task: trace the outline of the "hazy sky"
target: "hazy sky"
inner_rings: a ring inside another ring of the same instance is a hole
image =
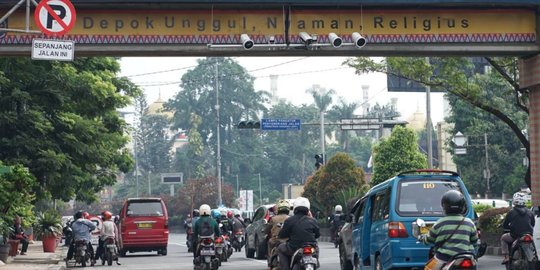
[[[425,113],[426,109],[426,98],[425,93],[410,93],[388,92],[386,88],[386,74],[378,74],[356,75],[355,70],[342,65],[347,57],[233,57],[236,61],[246,69],[255,78],[255,90],[270,91],[270,75],[278,75],[278,96],[287,100],[296,105],[312,103],[312,98],[305,90],[315,84],[337,91],[333,102],[338,103],[338,97],[342,97],[348,102],[362,103],[362,85],[369,85],[368,101],[372,107],[375,103],[386,104],[393,97],[398,98],[397,106],[402,115],[401,119],[405,119],[419,109]],[[127,76],[144,89],[149,104],[156,101],[160,92],[163,99],[167,100],[173,97],[179,90],[179,84],[181,76],[196,65],[196,57],[123,57],[121,61],[121,75]],[[432,122],[436,123],[443,120],[443,110],[442,93],[431,93]],[[360,114],[361,110],[356,111]]]

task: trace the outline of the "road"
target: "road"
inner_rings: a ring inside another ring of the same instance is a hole
[[[169,239],[168,256],[161,256],[156,253],[128,253],[126,257],[120,258],[121,266],[112,265],[114,269],[144,270],[179,269],[193,269],[192,258],[192,254],[187,252],[185,244],[185,234],[171,234]],[[267,269],[265,260],[245,259],[244,249],[242,252],[234,253],[227,263],[225,261],[219,269],[250,270],[263,270]],[[319,243],[321,253],[320,257],[321,269],[335,270],[339,270],[339,261],[338,250],[333,247],[330,243]],[[500,264],[501,258],[493,256],[486,256],[480,259],[478,269],[493,270],[500,269],[504,269]],[[108,268],[108,266],[102,266],[99,261],[95,268]]]

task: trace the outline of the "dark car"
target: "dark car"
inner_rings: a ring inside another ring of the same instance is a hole
[[[245,253],[247,258],[265,259],[267,254],[267,236],[264,230],[266,225],[270,219],[274,214],[272,210],[274,204],[267,204],[269,205],[264,205],[257,208],[250,223],[246,228],[246,236]]]
[[[353,262],[349,259],[352,258],[352,231],[353,227],[351,222],[355,213],[360,205],[360,199],[358,199],[353,206],[347,215],[346,222],[343,226],[339,234],[338,242],[339,246],[340,266],[342,270],[353,270]]]

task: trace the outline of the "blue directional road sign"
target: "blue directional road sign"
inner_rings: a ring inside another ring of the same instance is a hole
[[[300,119],[262,119],[261,124],[261,129],[264,130],[300,130],[301,123]]]

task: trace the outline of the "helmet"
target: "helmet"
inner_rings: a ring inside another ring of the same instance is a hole
[[[191,214],[188,213],[187,216],[187,218],[191,218]]]
[[[232,218],[233,216],[233,212],[229,210],[228,212],[227,210],[227,218]]]
[[[83,216],[83,212],[82,210],[78,210],[74,215],[74,220],[76,220],[82,218],[83,218],[84,214]]]
[[[527,200],[527,196],[525,193],[521,192],[518,192],[513,195],[513,205],[516,206],[525,206]]]
[[[296,198],[293,204],[293,209],[296,213],[297,208],[301,208],[300,209],[304,208],[306,212],[308,211],[310,207],[310,203],[308,199],[304,197],[299,197],[297,198]]]
[[[90,216],[88,212],[83,212],[83,215],[84,219],[89,219]]]
[[[211,212],[211,216],[216,219],[220,218],[221,216],[221,215],[220,211],[216,209],[212,209]]]
[[[276,207],[278,213],[283,212],[284,212],[288,214],[290,210],[290,205],[288,201],[286,200],[279,200],[275,207]]]
[[[195,217],[201,215],[199,213],[199,209],[194,209],[192,213],[192,216]]]
[[[112,213],[108,211],[105,211],[101,214],[103,215],[103,219],[106,220],[110,220],[112,217]]]
[[[239,210],[234,210],[234,216],[236,217],[240,217],[240,213],[241,214]]]
[[[336,205],[335,208],[335,212],[342,212],[342,206],[340,205]]]
[[[227,214],[227,210],[226,209],[222,209],[219,211],[221,216],[225,217]]]
[[[200,215],[203,216],[209,216],[211,211],[210,206],[206,204],[202,204],[199,209]]]
[[[462,193],[456,190],[449,190],[443,194],[441,201],[441,205],[446,215],[447,214],[460,214],[465,212],[465,206],[466,204],[465,199]]]

